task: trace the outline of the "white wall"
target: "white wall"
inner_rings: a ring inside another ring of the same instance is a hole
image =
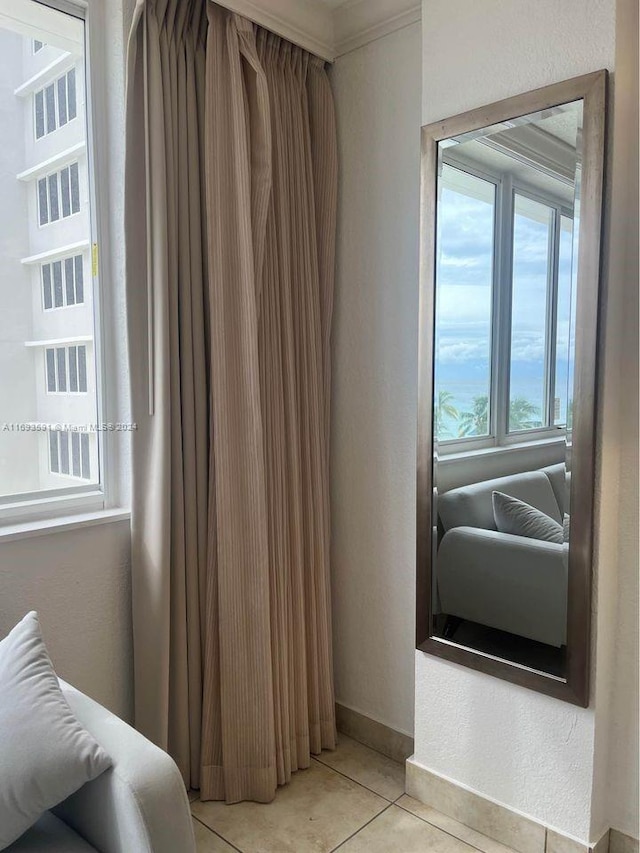
[[[415,23],[339,58],[332,69],[332,84],[336,99],[340,169],[337,272],[333,340],[332,435],[332,546],[335,700],[398,730],[413,734],[413,691],[415,524],[415,444],[417,364],[417,333],[420,83],[420,25]]]
[[[592,831],[591,814],[597,714],[593,707],[583,710],[417,652],[416,657],[416,760],[430,769],[585,841]],[[534,4],[496,0],[430,0],[423,5],[423,121],[427,123],[514,94],[614,64],[615,28],[615,0],[540,0]],[[609,405],[601,419],[600,459],[603,447],[619,442],[617,409],[624,393],[612,365],[608,399]],[[597,484],[598,518],[615,525],[618,496],[617,485],[605,476]],[[616,324],[617,309],[609,306],[605,345],[610,348],[626,334],[630,336],[619,345],[626,350],[635,343],[632,333]],[[598,622],[597,658],[606,657],[613,622]],[[605,578],[616,555],[600,549],[597,553],[597,573]],[[628,770],[616,792],[625,804],[634,802]],[[612,587],[613,602],[623,602],[630,582],[627,578],[625,589]],[[622,299],[621,287],[609,282],[609,302]],[[633,659],[628,635],[624,640],[626,667]],[[596,683],[596,707],[605,700]],[[629,703],[626,699],[624,718],[628,729]],[[633,624],[632,614],[626,614],[626,625]],[[621,680],[629,680],[630,672],[625,669]]]
[[[423,55],[422,120],[426,123],[542,86],[601,68],[613,68],[615,44],[615,0],[538,0],[534,3],[521,0],[506,3],[501,0],[484,0],[480,3],[470,0],[423,0]]]
[[[0,543],[0,636],[4,636],[29,610],[38,610],[44,638],[57,673],[121,716],[130,719],[132,710],[131,601],[129,561],[130,538],[128,521],[121,521],[80,529]]]

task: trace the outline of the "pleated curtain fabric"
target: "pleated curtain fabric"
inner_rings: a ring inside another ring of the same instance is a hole
[[[132,576],[135,704],[135,726],[174,757],[189,784],[197,784],[200,759],[203,623],[201,616],[207,576],[209,432],[209,392],[206,320],[209,312],[206,261],[203,153],[207,8],[190,0],[137,0],[129,48],[127,90],[127,156],[125,182],[127,301],[132,413],[138,429],[133,436],[132,469]]]
[[[323,61],[207,0],[138,0],[129,43],[127,94],[126,242],[129,337],[133,418],[138,424],[133,443],[132,555],[136,726],[175,758],[189,787],[199,788],[202,799],[269,801],[295,770],[309,765],[310,755],[335,746],[329,571],[329,442],[330,342],[335,246],[337,162],[333,101]]]

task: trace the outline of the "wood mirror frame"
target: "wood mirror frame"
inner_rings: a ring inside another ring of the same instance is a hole
[[[421,180],[418,439],[417,444],[417,488],[416,645],[419,650],[586,708],[589,701],[590,632],[592,573],[594,481],[595,470],[600,258],[605,138],[607,71],[599,71],[504,100],[422,127]],[[433,587],[433,466],[434,306],[436,263],[436,220],[438,143],[443,140],[577,100],[583,101],[582,166],[577,284],[577,299],[570,505],[571,509],[571,534],[569,550],[566,678],[562,679],[461,646],[433,635],[432,591]]]

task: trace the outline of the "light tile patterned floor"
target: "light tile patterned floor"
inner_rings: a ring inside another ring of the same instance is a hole
[[[341,734],[335,752],[324,752],[313,760],[310,768],[293,774],[290,784],[279,789],[273,802],[267,805],[244,803],[231,806],[216,802],[201,802],[192,794],[192,812],[198,853],[331,853],[335,851],[346,853],[473,853],[473,849],[486,853],[511,853],[507,848],[408,797],[404,792],[404,766]]]

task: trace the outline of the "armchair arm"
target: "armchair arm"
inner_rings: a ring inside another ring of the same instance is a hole
[[[436,571],[442,612],[555,646],[566,644],[567,604],[567,546],[473,527],[455,527],[444,535],[438,553]]]
[[[196,853],[189,802],[181,775],[173,760],[164,752],[102,706],[61,680],[60,684],[66,699],[77,718],[111,756],[114,765],[96,779],[86,784],[57,808],[54,812],[97,849],[107,853]]]

